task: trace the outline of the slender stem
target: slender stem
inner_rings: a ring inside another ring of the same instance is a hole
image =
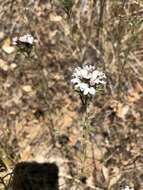
[[[82,123],[83,132],[83,136],[82,134],[83,140],[83,163],[82,172],[84,172],[85,163],[87,156],[87,141],[89,137],[89,115],[87,111],[87,106],[86,109],[85,115],[83,119],[83,125]]]
[[[99,39],[100,31],[101,27],[103,27],[103,16],[106,3],[106,0],[101,0],[100,3],[100,12],[98,24],[97,32],[96,37],[97,35],[97,39]]]

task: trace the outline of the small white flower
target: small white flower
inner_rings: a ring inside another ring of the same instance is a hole
[[[105,81],[106,77],[104,73],[95,69],[95,67],[91,65],[85,65],[82,67],[77,67],[74,72],[72,76],[73,77],[71,81],[75,87],[76,90],[80,91],[85,95],[95,95],[96,91],[96,85],[102,85],[106,83]]]
[[[15,37],[12,39],[12,43],[13,45],[17,45],[19,43],[17,42],[27,43],[31,45],[35,42],[36,42],[36,41],[32,35],[31,34],[27,34],[19,37]]]
[[[88,84],[83,82],[80,82],[75,85],[75,89],[78,89],[76,90],[81,89],[79,90],[83,92],[88,88]]]
[[[32,45],[34,41],[34,37],[30,34],[26,34],[26,35],[19,37],[19,41],[24,43],[28,43]]]
[[[120,190],[133,190],[135,189],[128,186],[125,186],[125,187]]]
[[[93,70],[92,76],[90,80],[90,85],[93,86],[96,84],[104,84],[107,82],[105,81],[106,77],[105,74],[103,72],[95,70],[94,72]]]
[[[87,79],[91,78],[90,77],[90,73],[89,75],[88,70],[84,69],[82,69],[81,72],[81,77]]]
[[[95,95],[96,91],[95,92],[95,88],[91,87],[89,88],[89,92],[91,95]]]
[[[84,95],[89,95],[87,94],[94,95],[95,95],[96,92],[94,88],[93,87],[89,87],[84,90]]]

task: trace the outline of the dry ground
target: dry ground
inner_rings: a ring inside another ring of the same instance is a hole
[[[60,190],[92,189],[103,190],[120,190],[121,186],[128,185],[137,190],[143,190],[143,79],[143,2],[140,0],[74,0],[76,1],[68,0],[0,0],[0,177],[11,171],[16,163],[20,161],[28,161],[35,160],[39,162],[50,161],[54,161],[58,164],[60,171]],[[92,64],[104,71],[107,76],[107,83],[106,88],[103,93],[96,96],[90,108],[90,126],[91,124],[90,137],[86,140],[87,148],[87,152],[86,159],[83,160],[82,134],[82,119],[84,115],[81,111],[80,99],[77,94],[73,91],[70,81],[73,68],[84,63]],[[17,48],[11,45],[11,40],[13,36],[22,35],[30,32],[38,41],[33,48],[30,54],[23,52],[19,52]],[[0,188],[3,189],[3,184]]]

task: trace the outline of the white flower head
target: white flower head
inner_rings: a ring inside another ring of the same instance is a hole
[[[125,187],[120,190],[133,190],[135,189],[128,186],[125,186]]]
[[[106,83],[105,81],[106,77],[104,73],[95,69],[95,66],[89,65],[85,65],[82,67],[77,67],[74,72],[72,76],[73,77],[71,81],[73,84],[76,90],[77,90],[83,93],[83,95],[89,95],[91,96],[96,94],[96,85],[102,85]]]
[[[26,43],[32,45],[33,45],[34,41],[35,43],[36,41],[32,35],[31,34],[27,34],[19,37],[15,37],[12,39],[12,43],[13,45],[17,45],[19,43],[17,42]]]
[[[30,34],[26,34],[26,35],[19,37],[19,41],[24,43],[28,43],[32,45],[34,42],[34,37]]]

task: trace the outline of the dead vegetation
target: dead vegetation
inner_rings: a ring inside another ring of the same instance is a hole
[[[3,182],[7,183],[5,175],[11,171],[16,163],[20,161],[36,160],[40,162],[47,161],[54,161],[58,164],[60,172],[59,176],[60,186],[61,190],[91,189],[102,190],[120,190],[122,186],[128,185],[137,190],[143,190],[143,148],[142,144],[143,138],[143,115],[142,111],[143,107],[143,63],[143,4],[142,0],[74,0],[35,0],[28,1],[24,0],[0,0],[0,94],[0,179],[2,183],[0,188],[4,189]],[[91,64],[103,70],[107,76],[107,84],[105,92],[96,96],[91,107],[90,118],[91,129],[90,130],[90,137],[87,141],[87,155],[83,162],[82,131],[82,120],[84,113],[81,113],[79,96],[75,94],[70,83],[71,74],[74,67],[84,63]],[[21,52],[15,47],[11,45],[11,40],[13,36],[19,36],[30,32],[38,41],[30,53]]]

